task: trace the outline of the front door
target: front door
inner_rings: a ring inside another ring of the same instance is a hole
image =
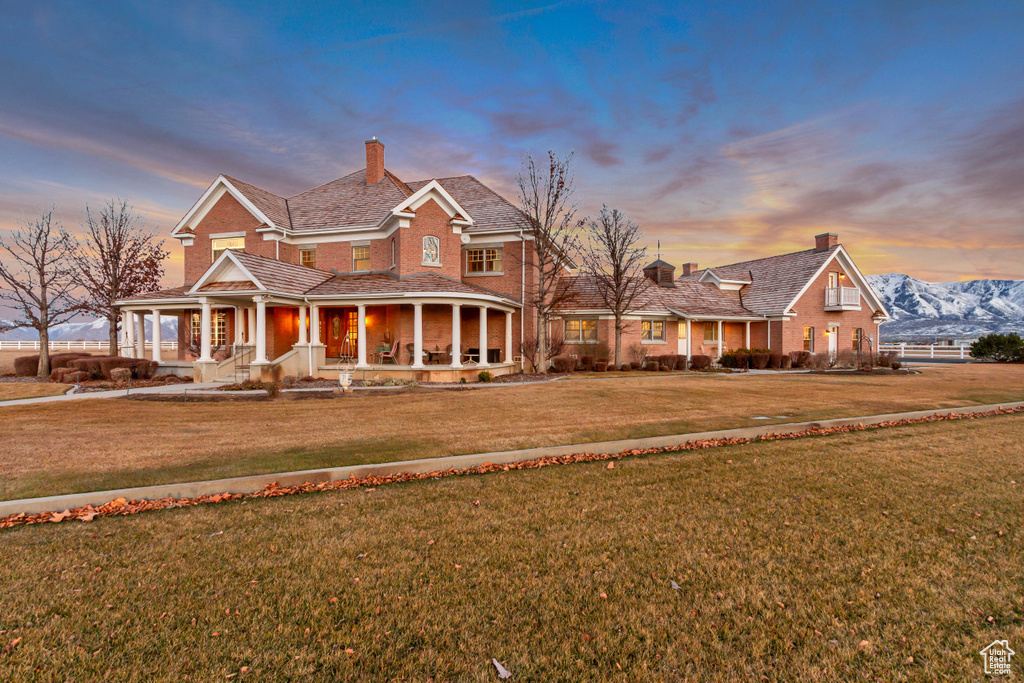
[[[830,358],[836,358],[838,350],[839,327],[829,327],[828,342],[828,351]]]
[[[332,358],[337,358],[341,356],[342,346],[345,334],[345,328],[344,311],[341,309],[328,309],[326,315],[326,356]]]

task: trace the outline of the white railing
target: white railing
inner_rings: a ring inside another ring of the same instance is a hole
[[[859,306],[860,302],[860,293],[858,288],[854,287],[826,287],[826,306]]]
[[[107,341],[93,340],[62,340],[60,341],[50,341],[48,345],[51,351],[64,350],[108,350],[109,345]],[[0,340],[0,351],[9,350],[40,350],[40,341],[8,341]],[[162,341],[161,350],[175,351],[178,347],[177,341]],[[145,348],[152,349],[152,342],[146,341]]]
[[[970,359],[970,346],[930,345],[914,345],[899,343],[883,344],[879,346],[879,352],[896,352],[900,357],[909,358],[952,359]]]

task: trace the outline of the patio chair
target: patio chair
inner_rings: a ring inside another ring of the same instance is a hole
[[[449,343],[446,347],[445,354],[446,357],[449,365],[453,362],[453,355],[452,353],[453,349],[453,345]]]
[[[396,357],[399,346],[399,342],[395,341],[389,351],[381,351],[378,355],[378,364],[384,364],[385,360],[390,360],[392,363],[397,365],[397,361]]]
[[[414,343],[408,343],[405,345],[410,361],[410,365],[415,364],[414,351],[415,347]]]

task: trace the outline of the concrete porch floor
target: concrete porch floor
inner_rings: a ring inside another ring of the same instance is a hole
[[[469,363],[460,368],[453,368],[448,365],[427,365],[422,368],[413,368],[409,365],[378,364],[362,369],[353,370],[353,380],[368,380],[394,378],[420,382],[458,382],[464,379],[468,382],[474,382],[481,371],[486,370],[493,376],[512,374],[520,370],[516,363],[494,363],[484,367]],[[328,358],[327,363],[318,367],[318,377],[328,379],[338,379],[339,364]]]

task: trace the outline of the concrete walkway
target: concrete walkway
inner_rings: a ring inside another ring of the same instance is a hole
[[[219,384],[210,382],[211,383],[198,383],[176,384],[152,387],[105,391],[69,393],[61,395],[23,399],[14,399],[0,402],[0,408],[12,406],[95,399],[116,398],[122,398],[129,394],[157,394],[180,395],[187,391],[215,389]]]
[[[618,453],[635,449],[668,448],[702,440],[737,438],[754,438],[765,435],[802,432],[808,429],[877,424],[896,420],[917,419],[939,415],[985,413],[1001,408],[1007,409],[1024,407],[1024,401],[1006,403],[832,419],[809,422],[775,424],[705,432],[505,451],[340,467],[273,473],[214,480],[159,485],[27,499],[0,501],[0,518],[19,513],[32,514],[78,508],[87,505],[99,506],[118,498],[133,500],[181,499],[223,493],[254,493],[273,483],[283,486],[344,480],[353,477],[377,476],[399,473],[417,473],[474,467],[485,464],[498,464],[583,453]]]

